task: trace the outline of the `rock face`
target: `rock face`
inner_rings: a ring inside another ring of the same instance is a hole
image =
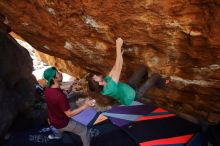
[[[34,87],[34,80],[32,74],[32,61],[27,50],[22,47],[9,35],[6,33],[10,30],[9,27],[1,27],[5,24],[1,24],[0,26],[0,69],[0,116],[1,114],[0,123],[0,141],[3,136],[8,131],[18,114],[24,114],[21,116],[25,116],[26,110],[30,107],[33,100],[35,92]]]
[[[166,90],[152,90],[147,94],[157,97],[155,100],[157,103],[181,112],[185,112],[210,121],[219,121],[220,107],[220,29],[220,0],[205,0],[201,1],[195,0],[147,0],[143,1],[137,0],[95,0],[97,1],[85,0],[78,1],[76,0],[25,0],[17,2],[9,0],[0,0],[0,13],[6,17],[5,22],[11,26],[12,30],[21,36],[34,47],[39,51],[64,60],[60,63],[59,59],[55,59],[57,64],[68,64],[60,68],[66,69],[74,75],[79,75],[86,71],[108,73],[114,63],[115,57],[115,39],[121,36],[124,40],[124,65],[122,78],[125,79],[131,74],[137,65],[141,63],[146,64],[151,72],[156,72],[166,76],[170,76],[172,80],[172,85]],[[75,73],[75,66],[79,67],[84,71],[81,73],[80,69]],[[42,55],[45,61],[48,58]]]

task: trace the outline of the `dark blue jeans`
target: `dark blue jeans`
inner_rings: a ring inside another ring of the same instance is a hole
[[[163,81],[160,75],[158,74],[152,74],[148,79],[148,74],[147,67],[144,65],[140,65],[136,70],[129,80],[128,79],[128,84],[133,88],[135,89],[136,93],[136,98],[138,98],[143,97],[144,93],[150,89],[155,86],[161,86],[159,87],[163,86]],[[144,83],[143,81],[144,79]]]

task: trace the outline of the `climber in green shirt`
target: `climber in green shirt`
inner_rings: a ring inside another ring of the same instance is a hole
[[[87,78],[89,89],[92,91],[101,93],[103,95],[109,96],[115,99],[121,103],[122,104],[126,105],[130,105],[135,99],[143,96],[145,92],[146,91],[156,85],[162,85],[163,81],[160,75],[156,74],[154,74],[138,88],[138,87],[143,79],[148,74],[146,66],[142,65],[139,66],[139,68],[132,76],[128,82],[129,83],[124,83],[119,81],[121,73],[123,62],[123,56],[122,58],[123,53],[122,49],[123,41],[120,37],[116,41],[116,60],[114,65],[112,69],[108,75],[103,78],[103,76],[101,75],[90,74]]]

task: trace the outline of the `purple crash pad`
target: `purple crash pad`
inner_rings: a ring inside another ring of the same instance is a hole
[[[95,109],[91,108],[88,108],[84,110],[78,114],[72,117],[71,118],[76,121],[86,126],[91,122],[97,113]]]

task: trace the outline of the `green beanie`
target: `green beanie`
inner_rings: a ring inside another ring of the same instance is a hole
[[[53,79],[56,75],[56,71],[57,71],[55,67],[49,67],[51,68],[47,68],[44,72],[43,75],[44,79],[48,80],[47,81],[47,85],[50,87],[52,85],[52,81]]]

